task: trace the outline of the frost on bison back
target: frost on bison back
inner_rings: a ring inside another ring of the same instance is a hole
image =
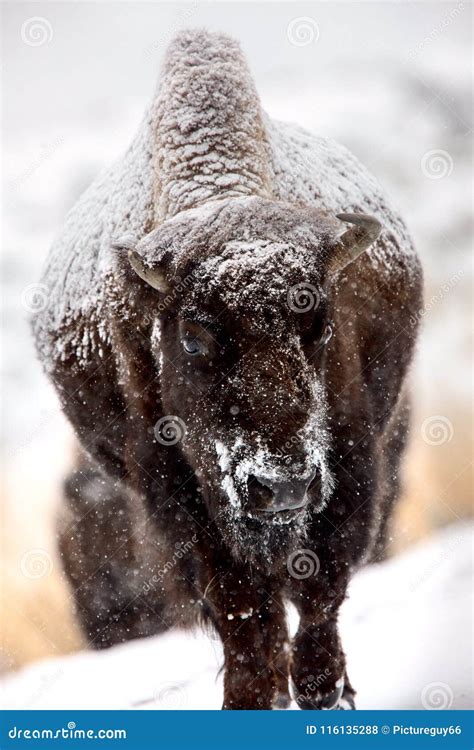
[[[201,31],[180,33],[168,50],[156,94],[136,138],[124,156],[88,189],[67,217],[65,227],[52,249],[43,279],[48,288],[50,305],[33,320],[38,351],[82,446],[82,458],[67,484],[60,534],[61,557],[75,593],[78,615],[92,646],[101,647],[201,619],[214,627],[223,640],[225,663],[224,708],[267,708],[288,705],[290,681],[300,708],[351,708],[354,698],[337,629],[337,614],[352,572],[365,561],[381,557],[391,508],[398,494],[398,472],[407,432],[408,408],[404,382],[412,356],[421,297],[421,272],[409,235],[374,179],[345,148],[289,124],[274,122],[263,112],[240,47],[229,37]],[[301,618],[296,638],[290,644],[285,617],[285,602],[294,602]]]

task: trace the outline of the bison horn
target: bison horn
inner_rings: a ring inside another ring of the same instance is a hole
[[[169,289],[167,281],[162,271],[156,268],[154,269],[146,265],[143,258],[135,249],[137,242],[132,236],[127,235],[113,242],[112,247],[119,250],[126,250],[128,255],[129,262],[132,268],[139,277],[155,289],[163,293],[167,293]]]
[[[153,288],[165,294],[169,291],[169,286],[165,276],[160,268],[152,268],[146,265],[141,255],[133,249],[128,249],[128,256],[130,264],[139,277],[141,278]]]
[[[135,248],[138,242],[138,241],[131,233],[126,235],[122,236],[118,239],[112,241],[111,245],[113,249],[120,250],[131,250]]]
[[[351,263],[375,241],[379,235],[382,228],[381,223],[374,217],[364,214],[341,213],[336,216],[340,220],[354,225],[338,238],[333,249],[333,253],[330,262],[330,271],[331,275],[336,274]]]

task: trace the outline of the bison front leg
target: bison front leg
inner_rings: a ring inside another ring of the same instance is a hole
[[[245,614],[245,620],[236,619],[226,623],[222,620],[218,627],[223,642],[225,663],[224,682],[224,694],[223,709],[271,709],[276,696],[276,685],[274,673],[269,664],[267,658],[264,635],[258,621],[258,614]]]
[[[291,677],[297,704],[302,709],[354,709],[354,691],[347,676],[345,656],[339,635],[337,620],[339,607],[342,602],[343,596],[330,600],[319,595],[316,600],[309,592],[303,595],[304,606],[300,608],[300,625],[292,646],[292,654]]]
[[[212,619],[223,643],[224,657],[224,694],[223,709],[270,709],[288,694],[288,672],[287,661],[288,645],[284,613],[263,588],[259,588],[245,576],[226,574],[209,598],[213,614]]]
[[[318,624],[307,621],[302,622],[294,641],[291,674],[297,704],[302,709],[354,709],[354,692],[347,677],[346,670],[345,656],[341,645],[335,618]]]
[[[290,639],[286,619],[285,607],[281,598],[275,595],[265,603],[260,619],[266,636],[266,643],[269,665],[272,670],[276,686],[276,695],[272,706],[277,709],[284,709],[289,707],[291,700],[289,689],[290,669]]]

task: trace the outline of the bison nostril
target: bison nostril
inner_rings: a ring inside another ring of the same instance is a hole
[[[281,481],[271,480],[254,475],[250,475],[248,479],[248,493],[247,510],[266,513],[278,513],[283,511],[296,510],[300,509],[306,506],[307,502],[307,491],[314,481],[316,476],[316,472],[309,477],[302,479]]]
[[[307,490],[309,492],[317,488],[320,488],[321,482],[321,477],[319,472],[318,471],[314,471],[314,472],[308,481]]]
[[[256,476],[251,474],[248,478],[248,496],[250,509],[263,509],[271,503],[273,499],[273,493],[270,487],[259,481]]]

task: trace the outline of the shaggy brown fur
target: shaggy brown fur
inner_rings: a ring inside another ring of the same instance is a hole
[[[155,228],[139,241],[126,237],[108,257],[97,303],[85,296],[80,305],[62,306],[62,317],[46,316],[37,325],[39,349],[88,458],[67,487],[68,506],[73,517],[60,538],[64,564],[75,590],[81,619],[92,645],[101,646],[199,620],[212,624],[222,639],[225,661],[224,708],[269,708],[288,704],[290,676],[300,708],[352,707],[354,698],[337,629],[338,611],[355,568],[382,552],[391,507],[397,497],[399,468],[406,437],[408,408],[403,386],[413,350],[421,291],[421,273],[406,230],[375,184],[346,152],[332,157],[321,151],[330,184],[314,175],[313,197],[305,200],[306,177],[285,173],[271,148],[271,126],[254,137],[265,139],[271,188],[250,170],[252,150],[248,145],[259,104],[243,77],[244,95],[231,107],[218,105],[243,63],[240,53],[228,56],[229,39],[193,32],[180,37],[171,50],[156,121],[161,201]],[[378,240],[372,223],[371,250],[365,228],[348,229],[335,215],[340,210],[375,214],[383,229]],[[289,644],[284,605],[293,601],[301,617],[293,644]],[[360,199],[346,197],[347,183],[355,168]],[[234,115],[245,135],[232,154]],[[74,291],[72,274],[57,288],[60,299]],[[173,140],[188,165],[182,168],[171,145]],[[252,101],[249,118],[238,108]]]

